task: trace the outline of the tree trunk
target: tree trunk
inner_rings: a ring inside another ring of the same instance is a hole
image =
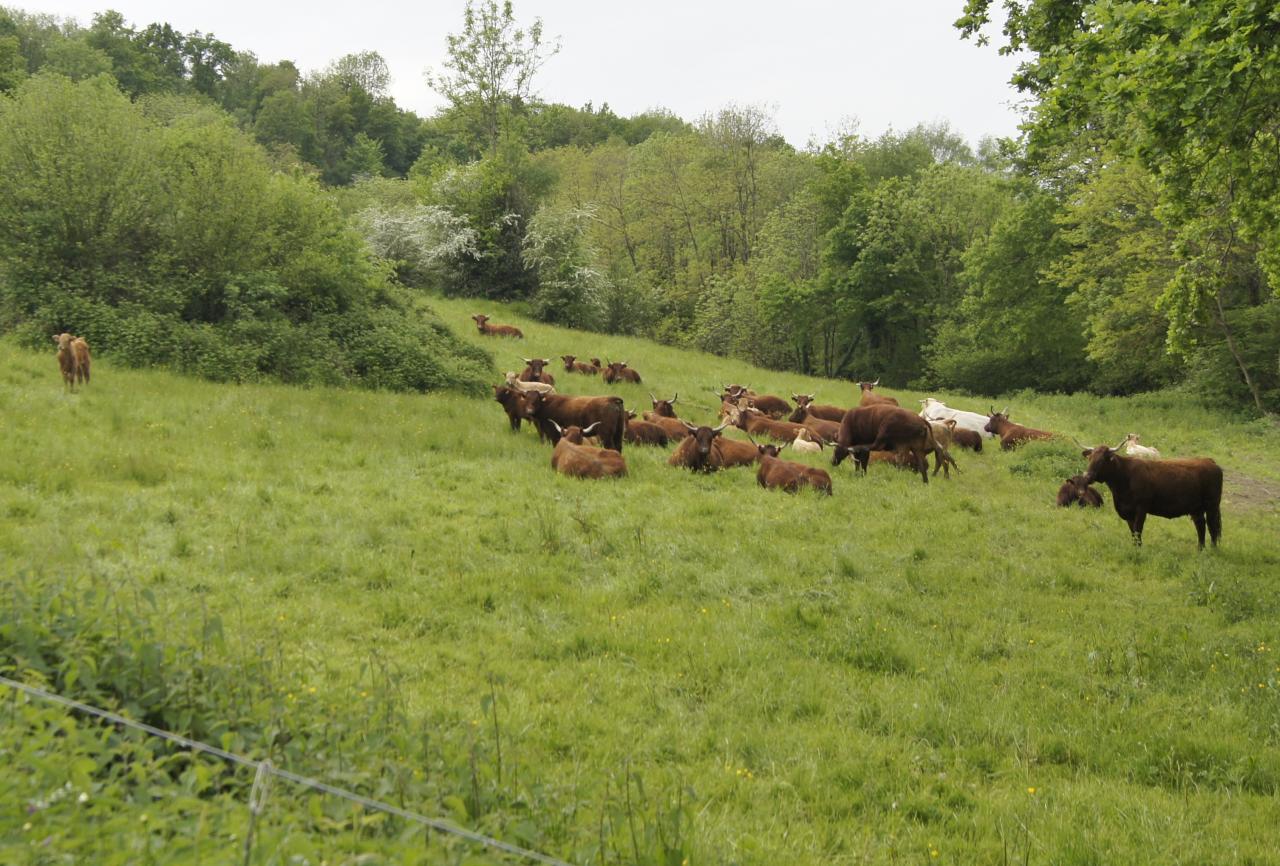
[[[1251,376],[1245,363],[1239,352],[1232,332],[1226,320],[1219,290],[1214,292],[1214,303],[1218,321],[1227,343],[1229,350],[1237,365],[1248,388],[1260,415],[1265,415],[1266,413],[1261,400],[1259,391]]]

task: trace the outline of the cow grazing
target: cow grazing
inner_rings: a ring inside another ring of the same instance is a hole
[[[522,420],[525,416],[526,410],[526,403],[524,393],[514,388],[503,385],[494,385],[494,398],[504,409],[508,417],[512,433],[520,430]]]
[[[721,435],[724,428],[730,425],[726,422],[716,427],[697,426],[683,422],[687,428],[688,434],[668,459],[669,465],[697,472],[709,472],[756,463],[758,452],[756,446],[750,443],[727,439]]]
[[[975,451],[981,453],[983,445],[983,435],[969,429],[963,429],[958,426],[952,432],[953,442],[959,447]]]
[[[74,391],[78,373],[76,354],[72,344],[75,338],[70,333],[64,333],[52,336],[53,341],[59,346],[56,355],[64,384],[64,388]]]
[[[1202,458],[1151,461],[1123,456],[1106,445],[1082,451],[1089,463],[1083,477],[1086,484],[1102,481],[1110,489],[1116,513],[1126,521],[1136,544],[1141,545],[1144,522],[1148,515],[1169,518],[1190,516],[1196,528],[1199,548],[1203,550],[1206,524],[1215,548],[1221,535],[1220,507],[1223,483],[1222,469],[1212,459]]]
[[[872,451],[893,451],[907,454],[913,467],[919,472],[924,482],[928,483],[927,453],[935,453],[935,475],[942,462],[928,422],[907,410],[885,404],[850,409],[842,421],[833,456],[833,465],[837,466],[847,457],[852,455],[861,471],[865,472]]]
[[[1047,440],[1054,438],[1050,432],[1027,427],[1010,422],[1008,418],[1008,408],[1001,412],[996,412],[992,410],[984,429],[1000,438],[1002,450],[1010,450],[1028,441]]]
[[[665,447],[669,444],[670,438],[662,426],[648,421],[636,419],[636,413],[628,410],[626,428],[624,432],[624,438],[626,442],[636,445],[650,445]]]
[[[475,314],[470,317],[476,322],[480,334],[487,336],[498,336],[519,338],[523,338],[523,334],[521,330],[513,326],[494,324],[488,324],[489,316],[481,314]]]
[[[872,382],[861,381],[857,383],[860,390],[860,401],[859,406],[862,407],[873,405],[886,405],[899,406],[898,401],[892,397],[875,393],[874,389],[879,385],[879,379]]]
[[[506,385],[523,393],[528,393],[536,391],[543,393],[555,393],[555,389],[553,385],[537,381],[522,381],[514,371],[508,371],[505,375]]]
[[[601,371],[599,366],[588,363],[583,363],[576,360],[577,356],[571,355],[562,355],[561,358],[564,363],[565,371],[569,373],[578,373],[588,375],[598,375]]]
[[[801,430],[793,441],[792,446],[797,453],[817,453],[821,451],[824,445],[824,441],[820,438],[815,440],[811,431],[807,428]]]
[[[526,365],[519,377],[520,381],[539,383],[550,385],[556,384],[554,378],[550,373],[545,371],[545,367],[550,363],[550,359],[536,358],[522,358]]]
[[[802,424],[807,416],[839,424],[848,410],[837,406],[814,404],[814,394],[793,394],[792,397],[796,404],[796,408],[788,420]]]
[[[673,408],[678,399],[678,392],[676,392],[670,400],[660,400],[650,391],[651,400],[654,414],[670,418],[674,418],[678,417]]]
[[[1155,448],[1139,444],[1139,434],[1130,432],[1117,450],[1122,450],[1126,456],[1137,457],[1148,459],[1160,459],[1160,452]]]
[[[920,401],[922,408],[919,416],[931,421],[956,420],[958,429],[972,431],[985,438],[993,438],[994,434],[984,429],[990,417],[980,413],[954,409],[933,398],[926,398]]]
[[[586,445],[583,441],[583,437],[593,435],[599,421],[584,429],[575,425],[562,428],[552,420],[551,422],[559,437],[551,456],[551,465],[559,473],[575,477],[595,479],[626,476],[626,464],[621,454],[613,450]]]
[[[1076,475],[1066,479],[1059,489],[1056,498],[1056,504],[1061,507],[1068,507],[1073,504],[1077,504],[1081,507],[1101,507],[1102,499],[1099,493],[1086,483],[1082,475]]]
[[[767,489],[779,488],[789,493],[797,493],[801,487],[808,486],[821,493],[832,495],[832,482],[828,473],[821,469],[790,461],[783,460],[778,457],[780,450],[777,446],[767,444],[757,446],[759,467],[757,474],[758,485]]]
[[[785,421],[779,421],[765,415],[756,409],[749,407],[735,410],[729,416],[729,422],[750,434],[765,435],[780,442],[791,443],[801,431],[807,429],[802,425]]]
[[[90,380],[91,356],[87,341],[81,337],[75,337],[72,342],[71,346],[76,362],[76,372],[77,380],[82,384],[88,384]]]
[[[776,396],[764,394],[746,395],[748,406],[775,420],[779,420],[792,413],[792,406],[785,400]]]
[[[642,415],[643,420],[661,427],[666,433],[670,441],[680,441],[690,435],[685,422],[679,419],[659,415],[651,411],[645,411]]]
[[[627,362],[609,362],[604,369],[602,376],[606,384],[612,384],[619,381],[640,384],[642,380],[639,374],[628,366]]]
[[[604,447],[621,453],[626,426],[626,416],[622,399],[614,396],[571,396],[536,392],[525,395],[525,418],[535,422],[542,435],[557,444],[560,437],[560,429],[574,426],[587,429],[598,423],[597,434]]]

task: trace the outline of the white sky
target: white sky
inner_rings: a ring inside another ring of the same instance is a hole
[[[561,36],[562,52],[546,64],[535,85],[542,99],[576,105],[607,102],[621,116],[661,105],[689,121],[729,103],[763,105],[773,110],[781,132],[793,145],[802,146],[814,135],[823,140],[847,118],[857,118],[860,133],[873,138],[888,129],[906,130],[920,122],[947,121],[974,144],[984,135],[1016,134],[1015,91],[1007,84],[1017,61],[961,39],[951,23],[961,14],[964,0],[794,0],[790,3],[719,0],[516,0],[514,8],[519,23],[542,17],[546,36]],[[88,26],[94,12],[115,7],[135,26],[165,20],[184,33],[199,29],[269,62],[291,58],[305,71],[320,68],[344,54],[373,49],[386,58],[393,77],[392,93],[401,106],[429,116],[441,102],[423,81],[424,68],[440,66],[447,32],[460,30],[464,0],[428,0],[414,4],[374,0],[357,3],[317,0],[308,3],[235,0],[206,4],[164,2],[160,0],[0,0],[10,7],[73,18]]]

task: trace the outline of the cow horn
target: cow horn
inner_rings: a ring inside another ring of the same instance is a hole
[[[559,424],[553,419],[547,419],[555,428],[558,434],[563,434],[563,430]]]
[[[602,422],[598,421],[593,423],[588,427],[582,430],[582,434],[585,436],[589,436],[593,434],[591,432]]]
[[[623,361],[619,363],[622,367],[626,367],[628,366],[628,362],[627,361]]]
[[[1001,412],[1000,414],[1004,415],[1007,419],[1009,412],[1009,407],[1006,406]]]
[[[532,360],[528,358],[520,358],[527,364],[531,364]]]
[[[687,421],[680,419],[682,424],[690,431],[696,433],[699,428],[695,425],[692,424]]]
[[[672,405],[673,404],[678,401],[678,392],[674,392],[672,399],[669,401]]]
[[[726,421],[720,425],[714,428],[712,428],[713,432],[719,432],[729,426],[729,422]]]
[[[655,395],[652,393],[654,392],[650,392],[651,402],[655,404],[659,402]]]

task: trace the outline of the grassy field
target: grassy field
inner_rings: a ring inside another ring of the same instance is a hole
[[[1059,481],[1084,467],[1075,444],[1032,445],[1014,454],[958,452],[961,475],[928,483],[887,467],[856,478],[847,463],[834,472],[834,498],[762,491],[746,469],[700,478],[667,467],[665,451],[626,449],[630,477],[611,483],[557,478],[531,430],[513,436],[497,403],[458,397],[218,385],[96,362],[92,386],[73,396],[62,391],[54,358],[0,345],[0,580],[24,573],[77,573],[152,592],[165,621],[184,624],[216,611],[245,653],[264,646],[307,675],[298,688],[326,688],[375,656],[398,671],[416,730],[483,730],[482,700],[493,692],[502,708],[502,745],[511,785],[559,790],[624,769],[646,773],[653,798],[688,796],[694,808],[689,863],[1280,863],[1280,432],[1272,421],[1234,422],[1174,393],[1123,399],[1016,394],[1004,400],[1014,419],[1094,444],[1136,431],[1168,456],[1213,456],[1226,470],[1223,547],[1197,554],[1191,521],[1148,520],[1143,548],[1135,550],[1109,501],[1097,512],[1053,507]],[[718,386],[733,380],[776,394],[815,390],[821,402],[851,403],[851,385],[747,368],[728,359],[526,322],[493,303],[432,302],[457,331],[493,350],[501,370],[518,369],[518,356],[596,355],[630,361],[645,385],[613,387],[635,409],[677,390],[686,417],[711,419]],[[467,315],[483,311],[526,330],[521,343],[479,338]],[[562,392],[603,393],[598,380],[556,374]],[[987,402],[937,394],[954,405],[985,410]],[[0,816],[1,836],[20,818]],[[892,392],[908,406],[922,394]]]

